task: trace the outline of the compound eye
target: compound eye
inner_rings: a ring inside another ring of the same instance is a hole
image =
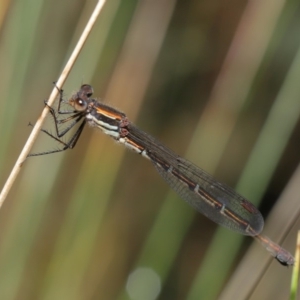
[[[88,106],[87,102],[79,98],[75,100],[74,103],[74,107],[76,111],[81,112],[79,111],[84,111],[86,110]]]
[[[87,97],[91,97],[92,96],[94,91],[93,90],[92,86],[88,84],[83,84],[81,87],[80,92],[83,92]]]

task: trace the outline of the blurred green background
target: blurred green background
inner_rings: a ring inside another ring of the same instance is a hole
[[[156,137],[173,150],[212,174],[219,180],[233,187],[259,207],[267,221],[264,233],[293,253],[299,220],[300,180],[297,167],[300,159],[300,83],[300,2],[293,0],[286,1],[196,0],[179,1],[169,0],[109,0],[64,87],[64,96],[68,97],[84,83],[93,84],[96,97],[124,112],[137,126]],[[0,299],[142,299],[287,299],[292,268],[284,268],[252,239],[221,228],[192,209],[171,190],[148,161],[119,145],[99,131],[86,127],[75,149],[62,153],[28,159],[0,212]],[[38,118],[53,87],[95,6],[97,1],[78,1],[1,0],[0,9],[0,102],[0,146],[1,186],[5,181],[32,129],[26,125]],[[32,152],[57,149],[55,142],[41,135]],[[46,128],[54,133],[53,122],[50,118]]]

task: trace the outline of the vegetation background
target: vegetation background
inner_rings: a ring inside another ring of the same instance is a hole
[[[228,184],[257,205],[266,219],[265,234],[293,253],[299,224],[300,194],[299,162],[300,158],[300,83],[300,2],[293,0],[202,0],[177,1],[173,0],[108,0],[64,88],[66,99],[84,83],[93,84],[96,97],[126,113],[130,120],[178,153],[212,174],[219,180]],[[287,299],[292,268],[284,268],[252,239],[221,228],[192,209],[171,191],[148,161],[122,147],[96,130],[86,128],[75,149],[63,153],[31,158],[26,161],[19,177],[0,212],[0,299],[143,299]],[[27,125],[37,119],[50,92],[94,8],[96,1],[1,0],[0,9],[0,137],[0,180],[3,185],[31,130]],[[59,145],[41,135],[34,152],[56,149]],[[45,125],[53,131],[53,121]]]

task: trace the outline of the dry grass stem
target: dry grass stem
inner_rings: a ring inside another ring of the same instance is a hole
[[[58,95],[58,90],[62,87],[75,63],[76,60],[88,37],[104,5],[105,0],[100,0],[96,6],[81,36],[65,67],[62,72],[56,84],[56,87],[54,87],[48,101],[49,107],[53,104],[55,100]],[[44,110],[43,110],[41,115],[37,121],[29,137],[10,174],[1,192],[0,197],[0,209],[5,200],[22,166],[22,165],[30,151],[39,133],[43,123],[48,113],[49,109],[45,106]]]

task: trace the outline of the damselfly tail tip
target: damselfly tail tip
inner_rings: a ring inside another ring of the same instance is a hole
[[[282,253],[279,253],[275,258],[280,264],[287,267],[292,266],[294,266],[295,262],[295,259],[294,258],[289,252],[285,251],[286,252],[283,256]]]
[[[262,244],[261,245],[283,266],[292,266],[295,264],[295,260],[291,253],[274,242],[267,237],[263,235],[258,235],[253,237]]]

